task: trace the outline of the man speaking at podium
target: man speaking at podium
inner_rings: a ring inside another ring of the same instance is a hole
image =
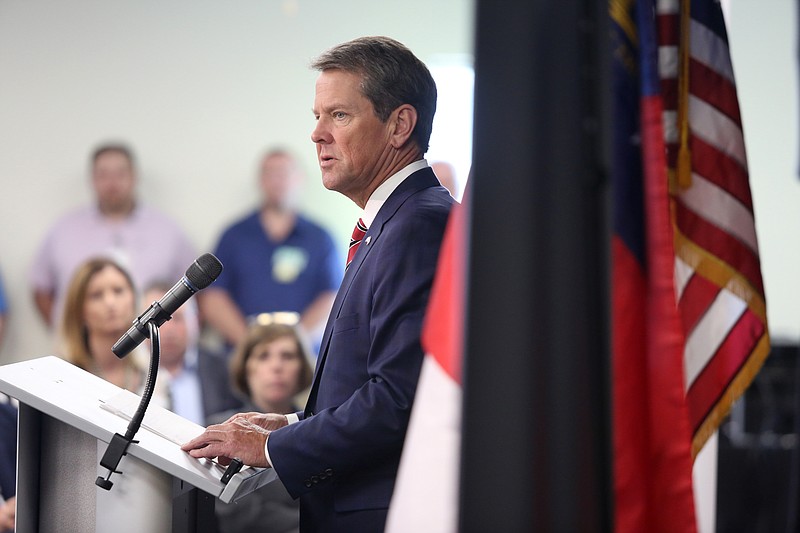
[[[325,329],[308,403],[303,411],[292,415],[248,413],[234,416],[223,424],[211,426],[201,435],[183,446],[193,457],[219,458],[224,465],[233,457],[253,466],[272,466],[292,497],[300,498],[301,531],[362,532],[383,531],[422,360],[421,328],[448,214],[453,201],[423,158],[428,146],[436,104],[436,86],[426,66],[402,44],[384,37],[364,37],[337,46],[322,54],[311,66],[319,71],[313,108],[317,123],[312,134],[325,187],[345,195],[364,210],[352,237],[346,271]]]

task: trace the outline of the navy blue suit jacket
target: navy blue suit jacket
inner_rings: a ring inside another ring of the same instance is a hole
[[[17,409],[8,403],[0,403],[0,495],[3,499],[7,499],[15,495],[16,467],[17,435]]]
[[[435,271],[440,246],[450,209],[454,201],[427,167],[414,173],[398,186],[381,208],[365,236],[341,284],[325,329],[309,399],[300,422],[273,432],[269,438],[269,453],[281,480],[293,498],[301,497],[301,531],[382,531],[391,496],[423,357],[420,341],[421,328]]]

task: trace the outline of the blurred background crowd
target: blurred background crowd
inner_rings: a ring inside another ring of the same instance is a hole
[[[244,407],[280,411],[300,407],[328,307],[342,277],[346,247],[359,209],[342,196],[323,189],[311,140],[315,72],[307,67],[312,58],[331,46],[361,35],[387,34],[407,44],[429,65],[440,86],[441,141],[433,139],[428,161],[449,161],[458,175],[466,176],[471,155],[472,1],[448,0],[432,5],[421,1],[380,3],[356,0],[337,6],[336,22],[320,18],[330,6],[318,0],[243,1],[232,7],[205,1],[103,3],[94,0],[79,0],[66,6],[49,2],[5,3],[0,7],[0,67],[15,83],[0,86],[0,142],[5,146],[0,161],[0,283],[0,365],[55,354],[134,392],[141,386],[148,345],[121,361],[109,352],[112,344],[144,309],[173,285],[199,255],[214,252],[225,266],[221,278],[181,308],[161,330],[162,361],[155,401],[200,424]],[[13,464],[15,405],[0,397],[0,462]],[[286,507],[289,517],[278,530],[289,531],[297,510],[280,495],[264,495],[276,517]],[[0,498],[13,501],[13,475],[0,477]],[[0,532],[9,525],[13,506],[0,501]],[[425,13],[409,25],[397,25],[412,12]],[[242,527],[228,517],[228,527]]]
[[[473,0],[346,1],[332,7],[321,0],[241,0],[233,9],[225,3],[189,0],[112,3],[90,0],[61,3],[36,1],[0,3],[0,67],[9,83],[0,84],[0,251],[0,365],[54,353],[133,391],[140,385],[148,346],[122,361],[108,355],[111,344],[139,313],[181,277],[190,263],[204,252],[216,253],[226,267],[221,277],[162,327],[162,368],[156,401],[201,424],[243,407],[284,411],[303,404],[302,392],[332,293],[337,289],[357,208],[345,198],[322,188],[310,137],[315,73],[307,65],[321,50],[361,35],[387,34],[407,44],[432,70],[440,95],[428,161],[450,163],[434,168],[444,184],[448,170],[455,170],[454,198],[460,199],[471,161]],[[790,356],[771,359],[793,365],[776,373],[782,379],[795,374],[800,253],[786,243],[786,234],[800,225],[797,179],[797,114],[796,5],[784,1],[768,8],[752,0],[733,3],[728,26],[745,129],[772,337],[788,345]],[[0,394],[0,462],[13,456],[15,408]],[[748,414],[738,422],[740,440],[777,432],[769,417]],[[765,500],[788,491],[771,482],[745,484]],[[13,498],[13,481],[0,470],[0,497]],[[0,532],[7,526],[12,505],[0,506]],[[749,512],[736,498],[728,507]],[[740,445],[736,453],[752,454],[752,446]],[[787,462],[776,454],[776,472]],[[271,495],[277,510],[284,495]]]

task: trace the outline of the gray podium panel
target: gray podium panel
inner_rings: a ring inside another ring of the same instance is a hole
[[[107,471],[98,464],[114,433],[125,434],[129,419],[138,404],[138,397],[57,357],[50,356],[0,367],[0,391],[20,401],[18,456],[17,532],[80,531],[148,532],[171,531],[175,528],[174,502],[199,500],[186,498],[187,490],[197,488],[225,502],[237,500],[275,478],[275,471],[246,468],[234,476],[226,486],[220,480],[225,469],[212,461],[194,459],[180,449],[179,444],[202,432],[204,428],[160,407],[151,405],[135,438],[139,442],[131,445],[112,478],[114,485],[109,492],[98,487],[93,483],[98,475],[107,476]],[[201,504],[213,508],[213,501]]]

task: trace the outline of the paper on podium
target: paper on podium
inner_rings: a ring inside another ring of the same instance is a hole
[[[149,405],[142,423],[142,427],[176,444],[180,445],[199,435],[204,431],[203,427],[170,411],[153,404]],[[121,390],[116,394],[106,399],[100,404],[102,408],[127,420],[131,420],[137,409],[140,402],[139,396],[127,390]]]
[[[0,391],[11,396],[43,413],[79,429],[105,442],[109,442],[114,433],[124,434],[126,425],[137,409],[140,399],[138,395],[122,389],[55,356],[41,358],[0,366]],[[247,468],[234,475],[226,486],[219,481],[226,468],[212,461],[194,458],[180,449],[180,445],[200,434],[205,428],[159,406],[149,405],[141,427],[134,438],[138,442],[127,449],[129,453],[217,497],[226,503],[240,498],[259,487],[277,478],[274,469]]]

